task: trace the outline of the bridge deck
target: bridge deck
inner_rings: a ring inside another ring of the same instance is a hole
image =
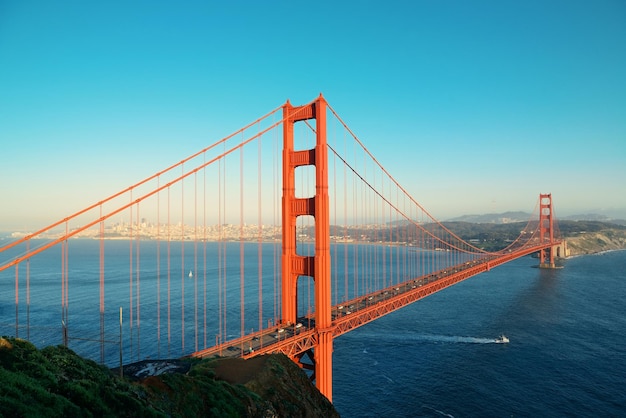
[[[478,260],[466,262],[389,287],[334,306],[331,311],[333,337],[336,337],[416,301],[471,277],[507,262],[555,245],[554,241],[553,243],[530,247],[497,256],[491,255]],[[315,327],[314,313],[310,316],[301,317],[296,324],[281,324],[193,353],[192,356],[204,358],[214,356],[247,358],[268,353],[283,353],[292,358],[311,350],[316,344],[318,336]]]

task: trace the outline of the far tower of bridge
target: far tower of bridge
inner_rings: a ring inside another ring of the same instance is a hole
[[[551,194],[540,194],[539,205],[540,203],[539,220],[539,226],[540,242],[555,242],[554,229],[554,222]],[[568,254],[567,247],[565,241],[560,242],[560,243],[549,248],[542,248],[539,252],[540,263],[539,268],[556,268],[555,257],[566,257]]]

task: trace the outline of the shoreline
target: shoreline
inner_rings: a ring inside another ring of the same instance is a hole
[[[619,248],[615,249],[603,250],[595,252],[590,252],[575,254],[561,259],[566,259],[564,260],[575,258],[586,256],[599,256],[615,252],[626,251],[626,248]]]

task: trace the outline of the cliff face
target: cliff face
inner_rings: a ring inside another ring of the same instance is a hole
[[[214,370],[217,378],[234,385],[241,384],[258,395],[272,407],[266,411],[276,417],[339,417],[332,404],[315,388],[306,375],[297,365],[282,354],[264,355],[245,360],[238,358],[221,359],[217,360]]]
[[[593,232],[581,232],[566,238],[567,244],[571,256],[596,253],[606,251],[626,249],[626,231],[618,229],[604,229],[604,230]]]
[[[108,416],[179,417],[199,416],[216,417],[339,417],[333,405],[313,386],[303,371],[283,355],[261,356],[250,360],[232,359],[149,361],[123,367],[125,378],[90,360],[83,359],[64,346],[49,347],[39,350],[27,341],[13,338],[0,338],[0,416],[35,416],[58,417]]]

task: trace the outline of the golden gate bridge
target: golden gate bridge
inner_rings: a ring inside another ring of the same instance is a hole
[[[295,107],[288,102],[227,137],[121,191],[33,233],[19,235],[0,248],[1,331],[42,344],[65,344],[79,351],[89,345],[91,356],[109,364],[119,343],[119,356],[130,362],[156,356],[235,356],[247,358],[268,353],[283,353],[310,372],[320,391],[332,401],[332,355],[334,338],[447,287],[520,257],[537,253],[540,267],[553,268],[562,245],[550,194],[540,194],[531,218],[515,240],[499,251],[490,252],[460,238],[423,208],[370,153],[362,142],[321,95],[310,103]]]

